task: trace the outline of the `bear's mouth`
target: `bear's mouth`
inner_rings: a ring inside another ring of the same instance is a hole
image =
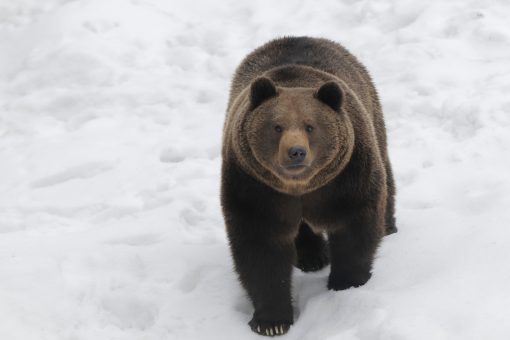
[[[303,174],[306,170],[310,168],[311,167],[307,164],[301,163],[297,164],[281,165],[284,174],[294,177],[294,176]]]
[[[283,167],[287,170],[291,170],[292,171],[302,169],[310,167],[309,166],[305,164],[291,164],[293,165],[288,165]]]

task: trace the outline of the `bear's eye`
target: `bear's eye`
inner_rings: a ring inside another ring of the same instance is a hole
[[[278,125],[276,125],[274,129],[275,129],[276,132],[281,133],[282,131],[282,127]]]
[[[306,131],[308,132],[312,132],[314,130],[313,126],[309,125],[306,126]]]

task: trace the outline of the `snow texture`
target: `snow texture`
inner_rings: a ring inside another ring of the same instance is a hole
[[[340,292],[326,291],[327,269],[314,274],[294,273],[296,323],[282,339],[327,340],[396,340],[509,339],[510,225],[510,24],[510,2],[502,0],[407,1],[403,0],[245,1],[88,0],[0,0],[0,340],[162,339],[261,339],[247,327],[253,308],[238,283],[229,254],[219,202],[219,182],[221,133],[231,76],[245,54],[270,39],[285,35],[323,36],[345,44],[369,68],[380,93],[388,126],[389,146],[398,188],[397,213],[399,232],[384,239],[375,264],[373,277],[365,286]]]

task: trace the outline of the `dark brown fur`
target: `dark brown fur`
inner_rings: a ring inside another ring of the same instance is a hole
[[[369,279],[374,255],[383,233],[396,232],[394,214],[394,183],[387,151],[384,121],[376,91],[365,68],[341,45],[327,40],[302,37],[278,39],[270,42],[248,55],[238,68],[233,81],[224,129],[222,177],[222,206],[235,265],[241,281],[254,305],[255,311],[250,324],[254,331],[267,335],[285,333],[293,322],[290,288],[292,263],[306,271],[321,269],[331,260],[331,272],[327,287],[335,290],[362,285]],[[289,148],[297,144],[303,152],[299,171],[290,170]],[[320,235],[327,232],[328,242]]]

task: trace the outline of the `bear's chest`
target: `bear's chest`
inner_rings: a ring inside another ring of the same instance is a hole
[[[303,200],[302,205],[302,218],[315,232],[331,230],[332,229],[338,229],[341,222],[347,212],[342,205],[341,201],[332,199],[328,200],[320,199],[314,200]]]
[[[313,229],[325,231],[326,230],[337,229],[345,219],[348,219],[351,214],[356,211],[360,201],[356,194],[341,182],[337,180],[322,189],[301,197],[301,207],[302,217]]]

